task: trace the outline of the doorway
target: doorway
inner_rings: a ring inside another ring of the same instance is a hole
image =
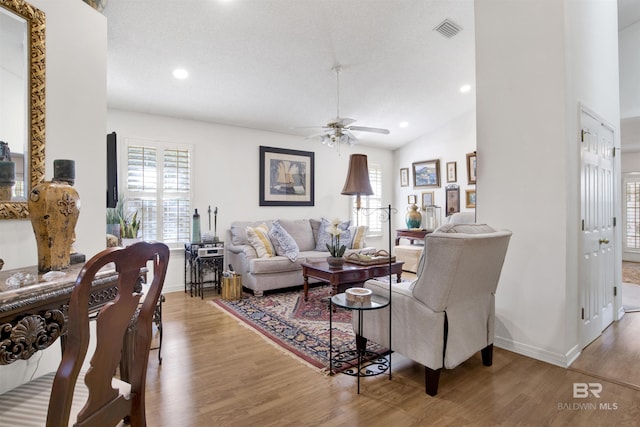
[[[615,272],[616,259],[615,252],[615,169],[614,129],[596,114],[584,106],[580,106],[580,113],[581,191],[581,244],[579,306],[581,311],[580,332],[580,344],[583,349],[599,336],[606,327],[612,323],[614,318]]]

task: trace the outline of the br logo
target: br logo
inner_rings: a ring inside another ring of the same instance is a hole
[[[573,383],[573,398],[587,398],[591,395],[596,398],[600,398],[600,394],[603,388],[601,383]]]

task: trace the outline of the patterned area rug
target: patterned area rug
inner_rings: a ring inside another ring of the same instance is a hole
[[[329,318],[328,299],[331,290],[329,286],[317,286],[309,289],[308,301],[304,301],[303,290],[267,294],[261,298],[246,294],[240,301],[227,301],[216,299],[212,301],[213,305],[234,316],[272,342],[316,368],[328,371],[329,361]],[[355,339],[351,323],[351,311],[337,308],[333,314],[333,355],[355,348]],[[386,350],[374,343],[369,342],[367,349],[381,354]]]

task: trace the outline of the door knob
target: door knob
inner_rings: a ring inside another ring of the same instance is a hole
[[[609,242],[610,241],[606,238],[601,239],[599,240],[599,244],[608,244]]]

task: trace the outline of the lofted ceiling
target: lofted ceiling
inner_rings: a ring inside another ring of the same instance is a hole
[[[331,67],[340,64],[340,116],[356,119],[355,125],[390,129],[390,135],[354,132],[361,144],[393,149],[445,124],[452,118],[473,109],[475,104],[474,31],[473,0],[468,0],[109,0],[103,12],[108,19],[108,107],[261,129],[300,136],[300,147],[310,148],[318,142],[303,139],[319,129],[292,129],[298,127],[325,125],[336,116],[336,76]],[[451,39],[433,29],[448,17],[463,29]],[[176,80],[171,72],[179,66],[189,71],[189,79]],[[464,95],[458,90],[465,83],[473,88]],[[398,125],[403,121],[410,123],[405,129]]]
[[[355,126],[389,128],[390,135],[354,132],[361,144],[394,149],[444,125],[452,118],[472,110],[475,105],[474,0],[109,0],[103,12],[108,19],[108,107],[300,135],[300,148],[310,148],[318,142],[303,139],[321,129],[295,127],[322,126],[336,117],[336,76],[331,68],[340,64],[340,116],[356,119]],[[640,0],[618,0],[620,29],[633,24],[640,16]],[[463,29],[449,39],[433,29],[448,18]],[[189,78],[176,81],[171,72],[178,67],[188,70]],[[471,85],[471,90],[463,94],[458,89],[465,84]],[[409,124],[405,129],[398,126],[403,120]]]

